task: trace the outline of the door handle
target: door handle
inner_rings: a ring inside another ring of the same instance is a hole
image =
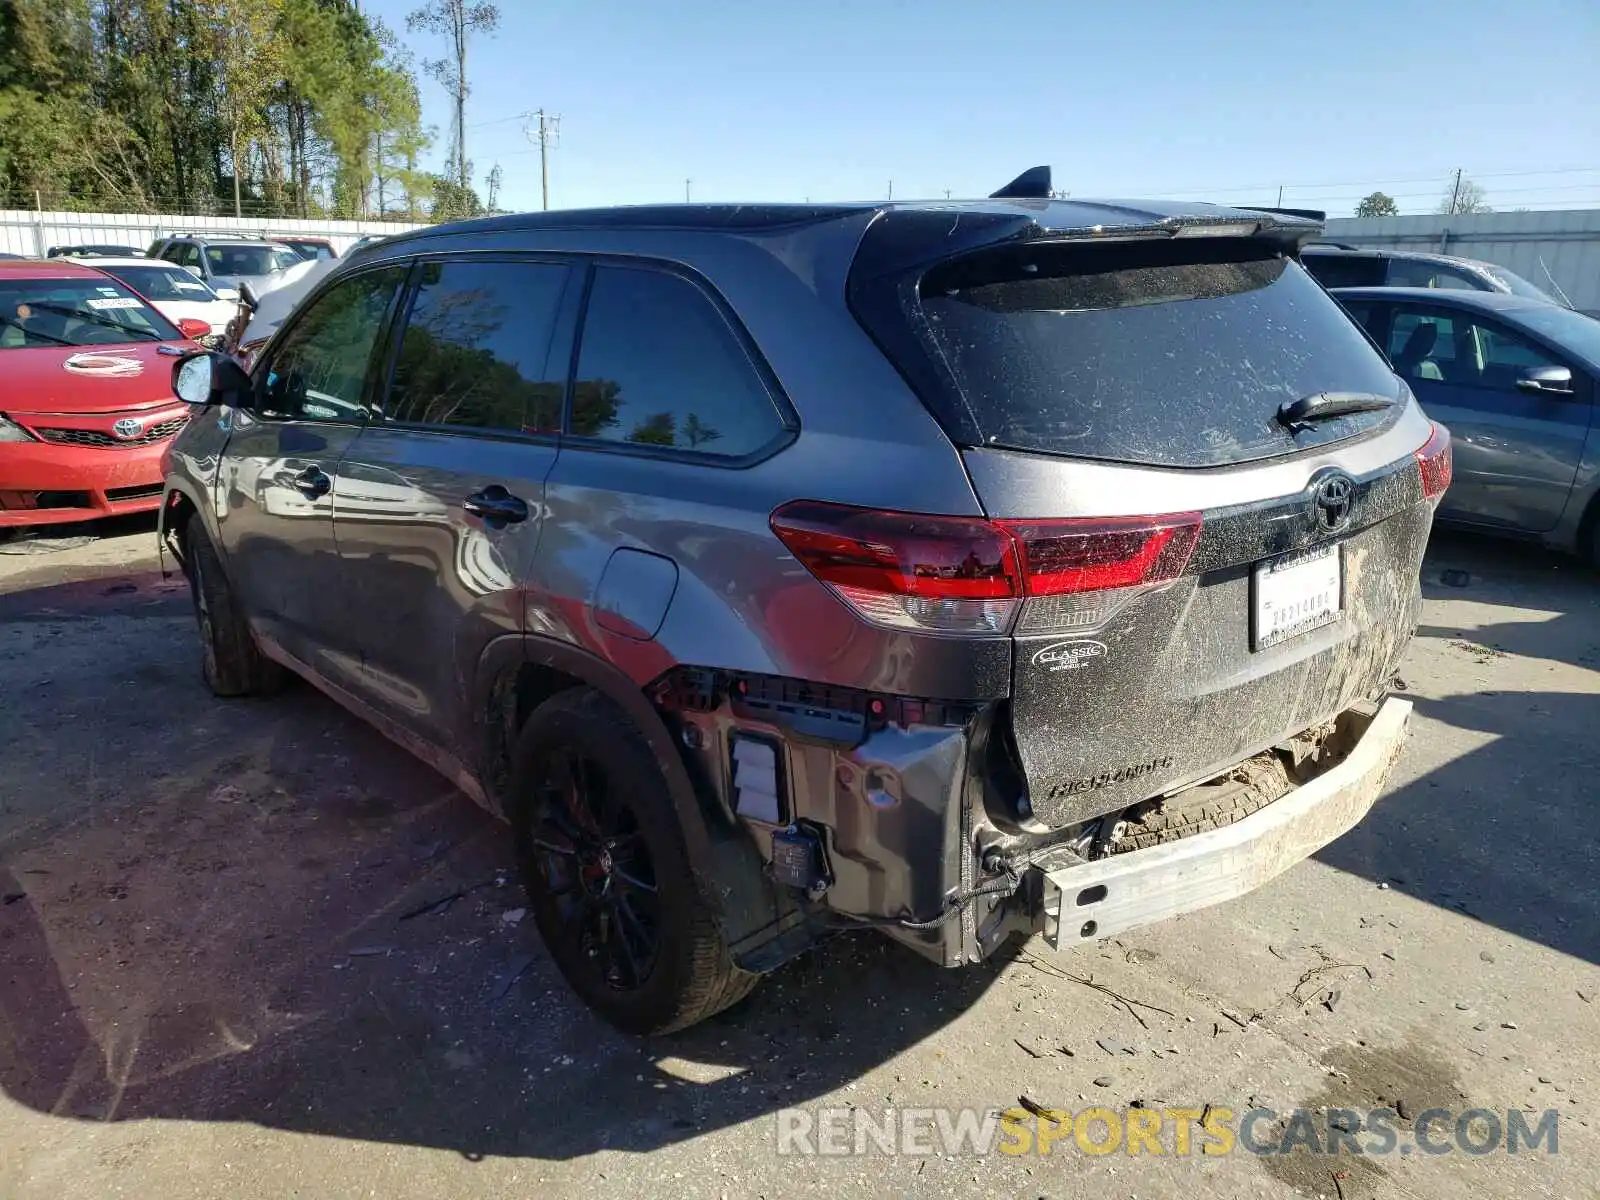
[[[331,490],[332,480],[320,467],[313,465],[305,469],[293,478],[293,486],[308,499],[315,500],[325,495]]]
[[[529,517],[529,508],[526,502],[498,484],[492,484],[462,500],[462,509],[469,514],[482,518],[493,528],[498,528],[506,524],[523,522]]]

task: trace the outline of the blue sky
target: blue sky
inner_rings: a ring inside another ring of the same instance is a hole
[[[541,106],[563,119],[551,160],[551,207],[683,200],[686,177],[694,200],[878,199],[899,198],[986,194],[1035,162],[1052,164],[1057,187],[1082,196],[1177,196],[1249,203],[1285,202],[1347,214],[1359,197],[1381,186],[1407,212],[1430,211],[1457,166],[1481,183],[1495,208],[1600,206],[1600,5],[1593,0],[1358,0],[1273,3],[1245,0],[985,4],[950,0],[812,0],[805,4],[616,0],[501,0],[502,29],[469,48],[468,151],[480,180],[497,160],[504,170],[503,208],[539,207],[539,161],[515,116]],[[365,7],[395,28],[420,59],[442,52],[443,42],[406,32],[404,16],[418,0],[370,0]],[[449,113],[443,88],[423,78],[425,119],[439,131],[434,157],[443,157]]]

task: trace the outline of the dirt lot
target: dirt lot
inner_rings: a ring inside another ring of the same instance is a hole
[[[304,686],[268,702],[215,702],[201,685],[187,591],[159,574],[148,524],[47,554],[0,554],[0,1198],[560,1195],[623,1189],[635,1196],[842,1195],[1500,1197],[1596,1197],[1600,1070],[1600,785],[1600,579],[1555,556],[1460,537],[1439,538],[1426,568],[1427,613],[1403,676],[1418,711],[1410,744],[1386,798],[1362,827],[1251,897],[1064,957],[1030,946],[982,968],[947,974],[870,937],[840,939],[771,978],[748,1003],[685,1035],[653,1044],[614,1035],[567,996],[509,884],[505,831],[437,777]],[[1046,1107],[1212,1105],[1214,1109],[1400,1105],[1402,1145],[1420,1109],[1560,1110],[1558,1152],[1372,1156],[1083,1154],[1066,1138],[1051,1155],[779,1157],[777,1111],[793,1106],[1006,1108],[1023,1096]]]

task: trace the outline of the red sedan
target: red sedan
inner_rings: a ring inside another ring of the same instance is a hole
[[[180,330],[125,285],[94,268],[59,260],[0,262],[0,528],[74,521],[153,509],[159,505],[162,490],[161,457],[166,445],[188,420],[188,408],[171,391],[173,357],[194,348]]]

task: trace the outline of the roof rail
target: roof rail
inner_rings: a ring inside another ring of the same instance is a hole
[[[1304,243],[1302,248],[1311,247],[1324,247],[1350,251],[1358,250],[1362,248],[1348,243],[1323,239],[1314,239]]]

